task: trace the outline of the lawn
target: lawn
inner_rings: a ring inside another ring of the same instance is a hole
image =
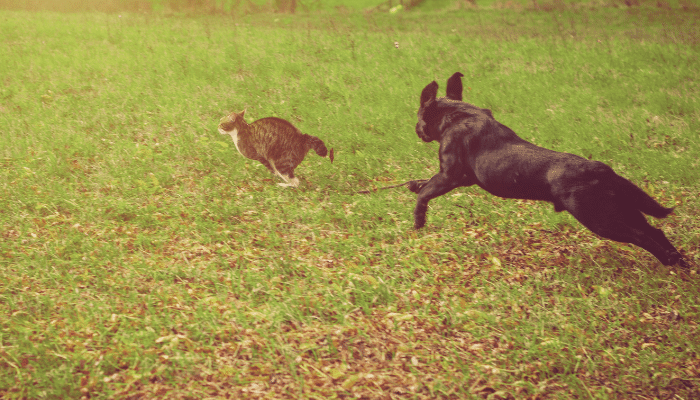
[[[341,8],[297,14],[209,15],[158,12],[134,13],[0,11],[0,303],[0,398],[312,398],[593,398],[700,398],[700,219],[700,142],[700,11],[694,7],[608,7],[557,3],[548,11],[525,6],[473,7],[466,3],[459,7],[386,13]],[[548,203],[499,199],[475,187],[458,189],[431,202],[426,227],[416,232],[411,218],[416,196],[405,188],[373,189],[433,175],[438,169],[437,143],[425,144],[413,132],[421,89],[434,79],[442,86],[456,70],[464,73],[464,100],[491,110],[496,118],[535,144],[605,162],[676,212],[665,219],[652,221],[686,257],[692,268],[665,267],[643,249],[599,238]],[[221,116],[245,109],[248,122],[267,116],[283,117],[335,149],[335,163],[310,153],[296,171],[302,183],[298,189],[283,188],[261,164],[241,157],[230,139],[215,130]]]

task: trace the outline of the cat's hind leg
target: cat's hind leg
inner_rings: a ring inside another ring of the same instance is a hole
[[[289,166],[285,164],[281,164],[279,170],[274,162],[270,160],[270,163],[274,171],[274,173],[285,181],[285,183],[278,183],[278,185],[285,187],[292,187],[296,188],[299,184],[299,180],[295,177],[293,172],[293,168],[289,168]]]
[[[259,158],[258,161],[266,167],[271,173],[276,175],[278,174],[276,170],[267,160],[263,158]]]
[[[278,185],[288,187],[286,186],[297,187],[299,183],[299,180],[293,176],[293,172],[290,176],[280,172],[276,167],[274,162],[262,158],[258,160],[273,174],[283,179],[286,183],[278,183]]]

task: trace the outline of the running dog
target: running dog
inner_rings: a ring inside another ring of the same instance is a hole
[[[556,212],[567,211],[592,232],[610,240],[634,244],[650,252],[664,265],[678,265],[688,268],[684,258],[665,236],[662,230],[652,227],[647,221],[644,214],[659,218],[665,218],[674,209],[664,207],[630,181],[616,174],[611,167],[601,162],[589,160],[573,154],[558,152],[537,146],[522,139],[511,129],[495,120],[490,110],[480,108],[462,101],[462,74],[458,72],[448,79],[445,98],[437,98],[438,84],[434,81],[427,85],[421,93],[416,133],[424,142],[439,141],[440,171],[429,180],[410,181],[407,186],[413,192],[418,194],[414,215],[414,225],[417,230],[425,225],[428,201],[459,187],[477,185],[491,194],[504,198],[540,200],[553,203]]]

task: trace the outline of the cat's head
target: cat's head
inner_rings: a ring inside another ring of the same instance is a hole
[[[245,121],[244,116],[246,110],[244,110],[239,113],[233,112],[225,117],[221,118],[219,123],[218,128],[219,133],[224,134],[230,134],[233,130],[242,125],[247,125]]]

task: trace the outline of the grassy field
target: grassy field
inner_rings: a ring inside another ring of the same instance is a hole
[[[509,9],[382,13],[339,10],[314,14],[187,17],[156,14],[0,12],[0,326],[0,398],[312,398],[640,398],[688,399],[700,397],[699,161],[700,103],[699,13],[694,9],[566,7],[555,12]],[[654,222],[687,257],[691,270],[663,266],[642,249],[597,238],[566,213],[555,213],[551,204],[494,198],[478,188],[461,188],[431,202],[426,229],[411,229],[415,195],[402,188],[363,194],[356,192],[431,176],[437,171],[437,144],[425,144],[413,133],[420,92],[434,78],[442,85],[455,70],[464,73],[465,100],[491,109],[498,119],[535,144],[603,161],[677,212]],[[297,189],[282,188],[263,166],[240,156],[230,140],[215,131],[220,117],[246,108],[248,121],[268,116],[282,117],[336,149],[335,163],[311,153],[296,171],[303,184]]]

